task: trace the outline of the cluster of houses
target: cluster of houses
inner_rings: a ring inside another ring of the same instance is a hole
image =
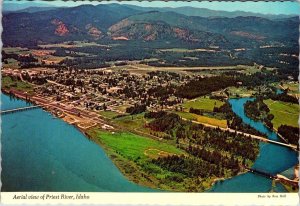
[[[186,83],[191,79],[191,75],[175,74],[167,72],[152,72],[142,75],[133,74],[125,70],[110,70],[106,69],[98,70],[53,69],[37,70],[29,70],[7,71],[11,75],[15,75],[22,79],[35,85],[34,89],[35,93],[51,101],[66,103],[71,106],[79,107],[83,109],[94,110],[110,110],[124,113],[124,108],[121,112],[118,108],[123,107],[131,107],[137,105],[145,104],[149,110],[156,110],[164,107],[170,109],[175,105],[184,101],[174,95],[174,91],[171,89],[164,91],[163,96],[161,93],[164,89],[178,86]]]

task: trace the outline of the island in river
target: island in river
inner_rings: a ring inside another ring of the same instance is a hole
[[[83,133],[87,135],[86,141],[90,142],[88,138],[99,144],[125,177],[135,183],[154,189],[170,191],[221,191],[225,192],[236,191],[266,192],[271,191],[285,191],[288,187],[292,192],[297,190],[293,183],[295,177],[286,182],[290,187],[281,185],[277,174],[294,166],[297,162],[296,153],[293,149],[298,149],[294,144],[287,147],[260,142],[269,139],[280,141],[274,135],[259,129],[262,126],[250,125],[236,108],[243,107],[244,99],[236,105],[226,98],[218,96],[225,93],[223,88],[217,93],[212,93],[191,99],[182,97],[181,90],[192,85],[185,85],[175,79],[167,72],[158,72],[149,74],[150,79],[145,83],[149,84],[167,78],[177,84],[174,101],[165,100],[165,104],[155,104],[150,106],[123,101],[123,105],[118,104],[118,100],[122,95],[129,96],[126,86],[117,93],[121,96],[115,96],[110,93],[102,94],[103,91],[96,90],[95,94],[87,92],[95,90],[92,84],[84,85],[79,84],[69,85],[65,82],[57,82],[58,79],[71,73],[75,79],[81,78],[83,83],[92,76],[104,81],[108,81],[112,75],[117,79],[119,75],[123,76],[124,72],[102,70],[98,71],[67,71],[63,72],[50,69],[44,70],[29,69],[18,72],[9,70],[3,70],[2,91],[36,104],[76,127]],[[101,173],[95,171],[93,176],[90,171],[84,175],[84,170],[89,170],[91,166],[86,165],[81,173],[75,176],[84,176],[85,181],[92,185],[88,187],[82,186],[77,190],[86,191],[148,191],[143,187],[139,188],[128,183],[120,173],[116,172],[116,181],[124,182],[125,186],[113,189],[109,186],[105,186],[101,190],[102,178],[94,185],[93,178],[99,178]],[[12,167],[7,171],[4,158],[3,166],[4,188],[9,191],[18,190],[48,190],[40,184],[43,179],[37,180],[38,184],[32,186],[26,181],[17,190],[14,184],[14,179],[21,174],[11,173]],[[213,87],[222,87],[232,81],[231,76],[223,77],[208,77],[192,82],[200,87],[209,82],[219,80],[221,84],[213,83]],[[89,148],[82,152],[82,160],[71,163],[63,162],[62,166],[68,170],[89,157]],[[162,88],[153,87],[148,90],[152,95],[152,103],[164,96],[159,93]],[[55,184],[49,190],[72,191],[73,184],[64,187],[57,185],[56,180],[51,179]],[[128,81],[139,82],[142,77],[130,73],[125,76]],[[12,115],[17,115],[23,112],[2,114],[4,124],[13,122],[6,119]],[[37,73],[42,74],[44,83],[39,86],[34,79]],[[101,94],[105,103],[101,105],[96,105],[97,93]],[[254,173],[249,174],[252,168],[266,173],[267,177]],[[95,154],[89,164],[97,164],[96,169],[104,165],[97,162]],[[281,159],[275,160],[269,152],[274,151]],[[265,186],[258,189],[253,179],[258,181]],[[30,168],[26,174],[30,176],[27,180],[34,180],[35,176],[29,175]],[[40,176],[46,178],[54,178],[55,170],[49,176]],[[34,114],[35,110],[29,110],[22,114]],[[10,125],[12,131],[17,130],[18,125]],[[27,134],[34,133],[35,126],[32,126]],[[12,134],[4,135],[9,143]],[[167,89],[166,94],[171,97],[174,93]],[[58,154],[63,154],[61,158],[67,158],[68,155],[60,151]],[[34,166],[36,170],[31,174],[37,174],[40,170]],[[70,145],[64,141],[56,144]],[[242,185],[246,182],[250,183],[247,188]],[[9,111],[9,108],[2,108],[2,112]],[[71,146],[66,146],[67,150],[72,150]],[[10,150],[4,150],[8,155]],[[268,176],[273,177],[273,183]],[[66,136],[73,136],[66,132]],[[83,90],[82,96],[78,94]],[[105,178],[107,182],[111,178]],[[78,97],[72,96],[77,93]]]

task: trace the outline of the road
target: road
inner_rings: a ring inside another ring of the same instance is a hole
[[[272,140],[268,139],[264,137],[259,136],[247,133],[239,131],[229,128],[223,128],[208,124],[204,123],[201,123],[193,120],[190,122],[196,123],[194,124],[199,124],[207,127],[214,128],[218,128],[223,131],[231,132],[232,133],[241,134],[251,138],[261,140],[259,141],[267,142],[283,146],[288,147],[292,149],[297,150],[297,146],[296,145],[288,144]],[[191,121],[185,118],[181,118],[186,121]]]
[[[86,118],[90,120],[92,119],[97,121],[97,123],[110,125],[103,120],[102,121],[101,115],[98,114],[94,112],[88,112],[84,110],[76,108],[71,108],[71,109],[66,105],[55,103],[50,103],[42,97],[36,96],[33,97],[31,97],[31,100],[34,100],[38,105],[51,107],[54,108],[61,110],[61,111],[77,115],[78,115],[79,112],[82,118]],[[219,128],[220,130],[244,135],[251,138],[257,139],[264,142],[267,142],[283,146],[290,148],[294,150],[298,150],[296,145],[288,144],[268,139],[267,138],[251,134],[246,133],[229,128],[223,128],[212,125],[205,123],[201,123],[193,120],[189,120],[185,118],[181,118],[186,121],[190,121],[196,124],[200,124],[206,127],[215,128]],[[22,92],[17,91],[13,91],[14,94],[24,99],[26,99],[27,95]]]

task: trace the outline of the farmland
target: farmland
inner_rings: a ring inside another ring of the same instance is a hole
[[[58,47],[63,48],[68,48],[85,47],[91,46],[108,47],[108,48],[111,46],[98,44],[96,42],[92,42],[78,41],[72,41],[70,42],[66,42],[55,44],[45,44],[39,45],[39,47],[44,48],[54,48]]]
[[[278,129],[279,125],[285,125],[283,124],[295,127],[299,127],[298,126],[299,108],[297,104],[287,103],[279,101],[275,101],[268,99],[269,100],[264,100],[264,101],[268,106],[270,110],[270,113],[274,115],[274,119],[272,121],[274,128]]]
[[[91,137],[102,146],[121,171],[132,181],[158,189],[179,190],[184,190],[185,186],[184,182],[179,183],[171,179],[173,178],[180,177],[180,174],[164,170],[151,162],[151,160],[160,157],[164,157],[170,155],[178,155],[185,154],[185,152],[168,143],[144,137],[127,132],[114,132],[102,131],[96,128],[93,128],[88,131],[88,135]],[[185,179],[186,183],[191,180]]]
[[[178,115],[185,119],[189,120],[196,121],[203,124],[207,124],[219,127],[225,128],[227,127],[227,123],[226,120],[219,119],[205,116],[201,115],[194,114],[185,112],[176,112]]]
[[[212,99],[207,98],[209,97],[201,97],[192,100],[186,101],[183,105],[184,109],[187,111],[191,108],[204,110],[212,112],[214,107],[219,107],[223,105],[225,103],[223,102],[218,100]]]
[[[128,159],[133,161],[134,160],[141,159],[141,161],[145,161],[149,158],[145,151],[150,149],[155,150],[167,152],[171,154],[183,154],[183,151],[169,144],[152,139],[126,132],[116,132],[98,131],[92,130],[92,132],[96,132],[98,140],[109,147],[116,152],[117,151],[123,156]],[[159,156],[157,152],[154,158],[156,158]]]

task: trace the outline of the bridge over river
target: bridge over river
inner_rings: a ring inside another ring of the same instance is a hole
[[[261,170],[256,169],[247,167],[245,167],[246,170],[252,173],[258,174],[265,177],[272,179],[277,179],[277,176],[263,171]]]
[[[11,113],[20,112],[24,111],[29,110],[40,108],[39,106],[27,106],[29,107],[24,107],[13,109],[8,110],[0,111],[0,115],[10,114]]]
[[[246,170],[252,173],[254,173],[265,177],[268,178],[290,185],[294,187],[299,187],[298,184],[298,180],[294,179],[294,180],[288,178],[283,175],[280,174],[274,175],[258,169],[246,167],[244,167]]]

